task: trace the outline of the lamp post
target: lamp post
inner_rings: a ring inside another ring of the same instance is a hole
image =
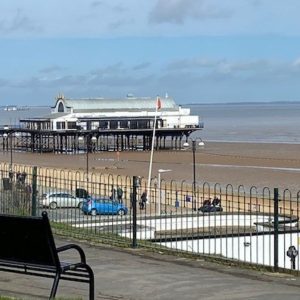
[[[10,155],[10,160],[9,171],[12,172],[13,157],[12,150],[12,132],[8,133],[4,133],[3,136],[6,140],[6,142],[9,135]],[[8,143],[5,144],[7,145],[6,148],[8,151]]]
[[[89,181],[89,152],[92,151],[92,147],[91,146],[96,142],[97,138],[95,136],[91,137],[89,136],[91,135],[87,135],[86,138],[86,178],[87,184]],[[81,136],[79,136],[78,139],[79,141],[83,141],[85,139]]]
[[[196,139],[192,139],[192,146],[193,162],[193,174],[192,193],[192,210],[195,211],[196,209],[196,160],[195,160],[197,144],[196,146]],[[200,141],[198,144],[199,147],[204,147],[204,143],[201,138]],[[188,149],[190,146],[188,142],[185,142],[183,145],[184,148]]]
[[[192,145],[193,161],[193,182],[192,191],[193,195],[192,200],[192,209],[193,211],[197,209],[195,207],[196,185],[196,164],[195,160],[196,144],[196,140],[192,140]]]
[[[161,173],[171,172],[173,170],[169,169],[159,169],[158,172],[158,186],[159,196],[159,200],[157,206],[157,212],[159,216],[161,213]]]

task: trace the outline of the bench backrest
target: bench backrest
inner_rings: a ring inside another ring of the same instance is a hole
[[[0,215],[0,260],[22,263],[32,265],[41,265],[52,266],[58,268],[60,264],[59,259],[47,214],[46,212],[43,212],[41,217],[16,216],[8,215]]]

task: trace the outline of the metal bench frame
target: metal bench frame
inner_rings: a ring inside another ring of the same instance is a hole
[[[49,220],[46,212],[43,212],[41,217],[35,217],[8,215],[0,215],[0,239],[1,243],[0,250],[0,271],[10,272],[49,278],[54,278],[49,300],[55,297],[60,279],[64,280],[89,283],[89,299],[94,300],[94,275],[92,269],[86,262],[85,254],[81,247],[74,244],[70,244],[56,248]],[[77,262],[61,262],[58,254],[71,249],[77,250],[81,260]]]

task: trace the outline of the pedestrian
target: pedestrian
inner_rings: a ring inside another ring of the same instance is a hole
[[[130,196],[130,209],[134,208],[133,207],[133,203],[134,205],[133,200],[133,194],[131,191]]]
[[[119,203],[123,203],[122,202],[123,191],[121,187],[118,187],[117,190],[117,199]]]
[[[111,190],[111,194],[110,198],[111,200],[115,200],[116,198],[116,190],[113,186]]]
[[[147,200],[147,193],[148,192],[144,191],[141,196],[141,201],[139,203],[140,205],[140,209],[143,210],[145,208]]]

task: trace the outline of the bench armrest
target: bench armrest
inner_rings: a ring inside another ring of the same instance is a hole
[[[87,264],[86,263],[86,259],[85,254],[81,247],[75,244],[67,244],[69,245],[65,245],[57,248],[57,252],[60,252],[65,251],[71,249],[76,249],[79,253],[81,261],[81,263]]]

